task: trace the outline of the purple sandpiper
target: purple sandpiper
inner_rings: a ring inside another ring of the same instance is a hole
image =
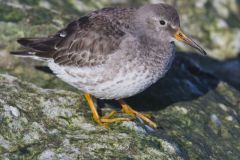
[[[25,47],[25,50],[12,52],[12,54],[24,57],[30,57],[47,61],[50,68],[58,77],[67,83],[84,92],[88,103],[93,114],[94,119],[99,125],[108,126],[108,123],[132,120],[129,118],[113,118],[115,111],[105,116],[100,117],[93,102],[92,95],[97,98],[119,100],[122,107],[122,111],[134,117],[139,117],[146,123],[152,127],[156,128],[157,126],[149,117],[142,113],[136,111],[126,104],[122,99],[138,94],[163,77],[169,69],[175,54],[174,40],[182,41],[198,50],[206,56],[206,53],[199,45],[185,35],[181,30],[179,16],[175,8],[169,5],[160,3],[162,4],[150,4],[137,8],[106,8],[92,12],[71,23],[65,28],[59,31],[54,35],[46,37],[28,38],[22,38],[18,39],[18,43]]]

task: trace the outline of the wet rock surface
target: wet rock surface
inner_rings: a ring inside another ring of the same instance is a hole
[[[137,110],[151,114],[158,125],[159,129],[153,130],[137,120],[114,124],[108,129],[98,126],[93,122],[88,106],[81,92],[69,86],[51,74],[44,63],[28,59],[23,59],[10,56],[8,51],[17,49],[16,41],[17,37],[32,36],[43,36],[54,33],[69,22],[88,11],[112,5],[130,5],[134,6],[146,3],[146,1],[130,1],[126,4],[116,0],[111,4],[106,1],[71,1],[39,0],[35,1],[29,0],[0,0],[0,12],[5,14],[0,14],[0,144],[0,159],[141,159],[239,159],[240,151],[240,60],[237,56],[239,52],[237,37],[239,30],[239,23],[234,23],[238,18],[239,11],[235,7],[236,1],[232,1],[226,5],[224,0],[219,4],[215,1],[183,1],[167,1],[176,5],[181,14],[183,28],[200,41],[212,56],[221,59],[232,57],[236,58],[220,61],[194,54],[178,53],[171,69],[164,78],[142,93],[125,100]],[[118,116],[127,116],[121,113],[119,107],[115,101],[98,101],[102,114],[109,113],[113,108],[119,111]],[[219,37],[227,38],[219,41]],[[209,5],[210,9],[205,7],[200,7]],[[192,18],[195,14],[199,18]],[[185,49],[182,45],[178,47]]]

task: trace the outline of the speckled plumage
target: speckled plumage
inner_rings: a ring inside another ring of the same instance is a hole
[[[38,57],[48,61],[49,66],[57,76],[69,84],[83,91],[93,95],[98,98],[105,99],[119,99],[129,97],[142,91],[154,83],[165,74],[168,70],[174,57],[175,49],[172,37],[170,35],[176,32],[176,28],[179,27],[179,18],[175,9],[168,5],[163,4],[147,5],[138,9],[124,8],[108,8],[93,12],[71,23],[65,28],[54,35],[47,38],[27,38],[19,39],[19,43],[29,49],[29,51],[14,52],[16,55]],[[169,27],[163,28],[159,23],[159,19],[167,19]]]

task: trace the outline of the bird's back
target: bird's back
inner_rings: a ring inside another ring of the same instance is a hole
[[[131,25],[130,23],[132,15],[136,9],[122,8],[106,8],[101,10],[95,11],[77,20],[72,22],[65,28],[59,31],[54,35],[47,37],[25,38],[21,38],[17,41],[28,50],[12,52],[12,54],[23,56],[38,57],[42,59],[54,59],[54,62],[60,65],[68,65],[81,67],[98,65],[104,63],[103,59],[106,59],[106,57],[114,52],[119,46],[123,39],[125,35],[131,33]]]

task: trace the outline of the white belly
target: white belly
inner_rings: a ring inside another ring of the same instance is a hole
[[[116,68],[113,70],[108,68],[111,66],[102,67],[104,66],[99,67],[89,68],[83,67],[79,68],[75,67],[63,67],[53,62],[49,62],[49,66],[58,77],[67,83],[82,91],[93,95],[98,98],[103,99],[119,99],[129,97],[138,93],[142,91],[148,87],[153,83],[153,79],[148,71],[145,71],[143,66],[139,66],[135,69],[132,65],[129,72],[129,66],[122,67]]]

